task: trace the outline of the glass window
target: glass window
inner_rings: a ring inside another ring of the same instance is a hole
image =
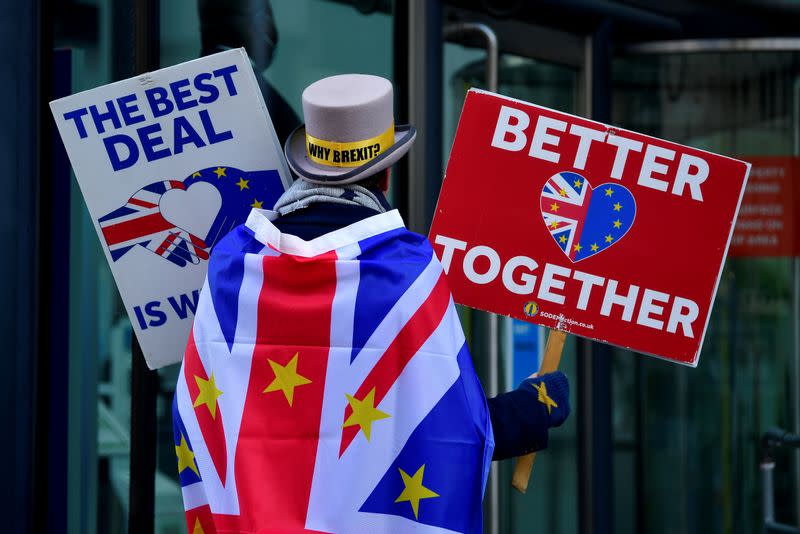
[[[798,387],[797,377],[797,258],[767,257],[756,255],[728,257],[697,370],[617,351],[613,363],[614,425],[618,532],[755,532],[761,528],[759,457],[759,436],[773,425],[796,431]],[[779,156],[791,161],[797,142],[796,102],[798,57],[796,53],[712,53],[630,56],[617,59],[614,65],[614,123],[677,142],[746,159],[753,156]],[[788,456],[779,456],[776,471],[776,517],[783,522],[797,521],[797,464]]]

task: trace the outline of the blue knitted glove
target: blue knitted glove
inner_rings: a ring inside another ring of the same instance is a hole
[[[520,384],[519,389],[530,389],[536,396],[537,402],[541,405],[541,409],[546,410],[548,422],[550,427],[556,427],[562,425],[570,413],[569,392],[569,385],[567,377],[561,371],[556,371],[538,377],[526,379]]]
[[[515,390],[487,399],[493,429],[495,445],[493,460],[499,460],[519,456],[547,448],[549,428],[561,425],[570,413],[568,380],[562,372],[554,372],[538,377],[524,380]]]

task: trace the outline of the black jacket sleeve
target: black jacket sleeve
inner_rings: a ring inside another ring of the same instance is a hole
[[[500,460],[518,456],[547,448],[549,428],[561,425],[570,413],[569,394],[569,385],[566,376],[559,371],[523,381],[516,390],[487,399],[494,437],[495,444],[493,460]]]

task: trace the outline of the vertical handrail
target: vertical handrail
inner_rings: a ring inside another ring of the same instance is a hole
[[[493,30],[487,25],[482,23],[462,22],[457,22],[446,25],[443,29],[443,36],[445,40],[470,33],[478,33],[485,39],[487,56],[486,59],[486,77],[487,89],[493,92],[497,92],[498,88],[499,48],[497,36]]]
[[[759,467],[761,472],[763,528],[764,534],[777,533],[800,534],[800,528],[776,521],[774,501],[774,481],[775,457],[774,450],[783,446],[800,450],[800,436],[779,428],[773,428],[762,434],[761,443],[762,452]]]
[[[760,465],[760,468],[762,476],[762,502],[764,523],[766,524],[774,521],[774,506],[773,483],[773,472],[776,464],[770,460],[763,460]]]
[[[447,39],[472,33],[481,35],[485,39],[486,49],[486,75],[487,89],[493,92],[498,92],[499,44],[495,33],[487,24],[467,22],[456,22],[443,27],[443,39]],[[493,397],[499,394],[499,317],[495,314],[489,313],[487,319],[488,332],[486,349],[488,358],[488,396]],[[490,509],[489,530],[490,534],[499,534],[500,530],[499,519],[499,479],[497,467],[493,464],[490,471],[489,491],[489,505]]]

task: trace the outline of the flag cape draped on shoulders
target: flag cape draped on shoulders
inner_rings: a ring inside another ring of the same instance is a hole
[[[280,232],[272,223],[273,212],[253,210],[246,224],[238,227],[215,246],[178,381],[173,409],[175,446],[189,533],[270,533],[274,532],[401,533],[481,532],[481,503],[493,450],[492,430],[484,394],[476,376],[444,273],[426,238],[406,230],[397,210],[379,214],[309,241]]]

